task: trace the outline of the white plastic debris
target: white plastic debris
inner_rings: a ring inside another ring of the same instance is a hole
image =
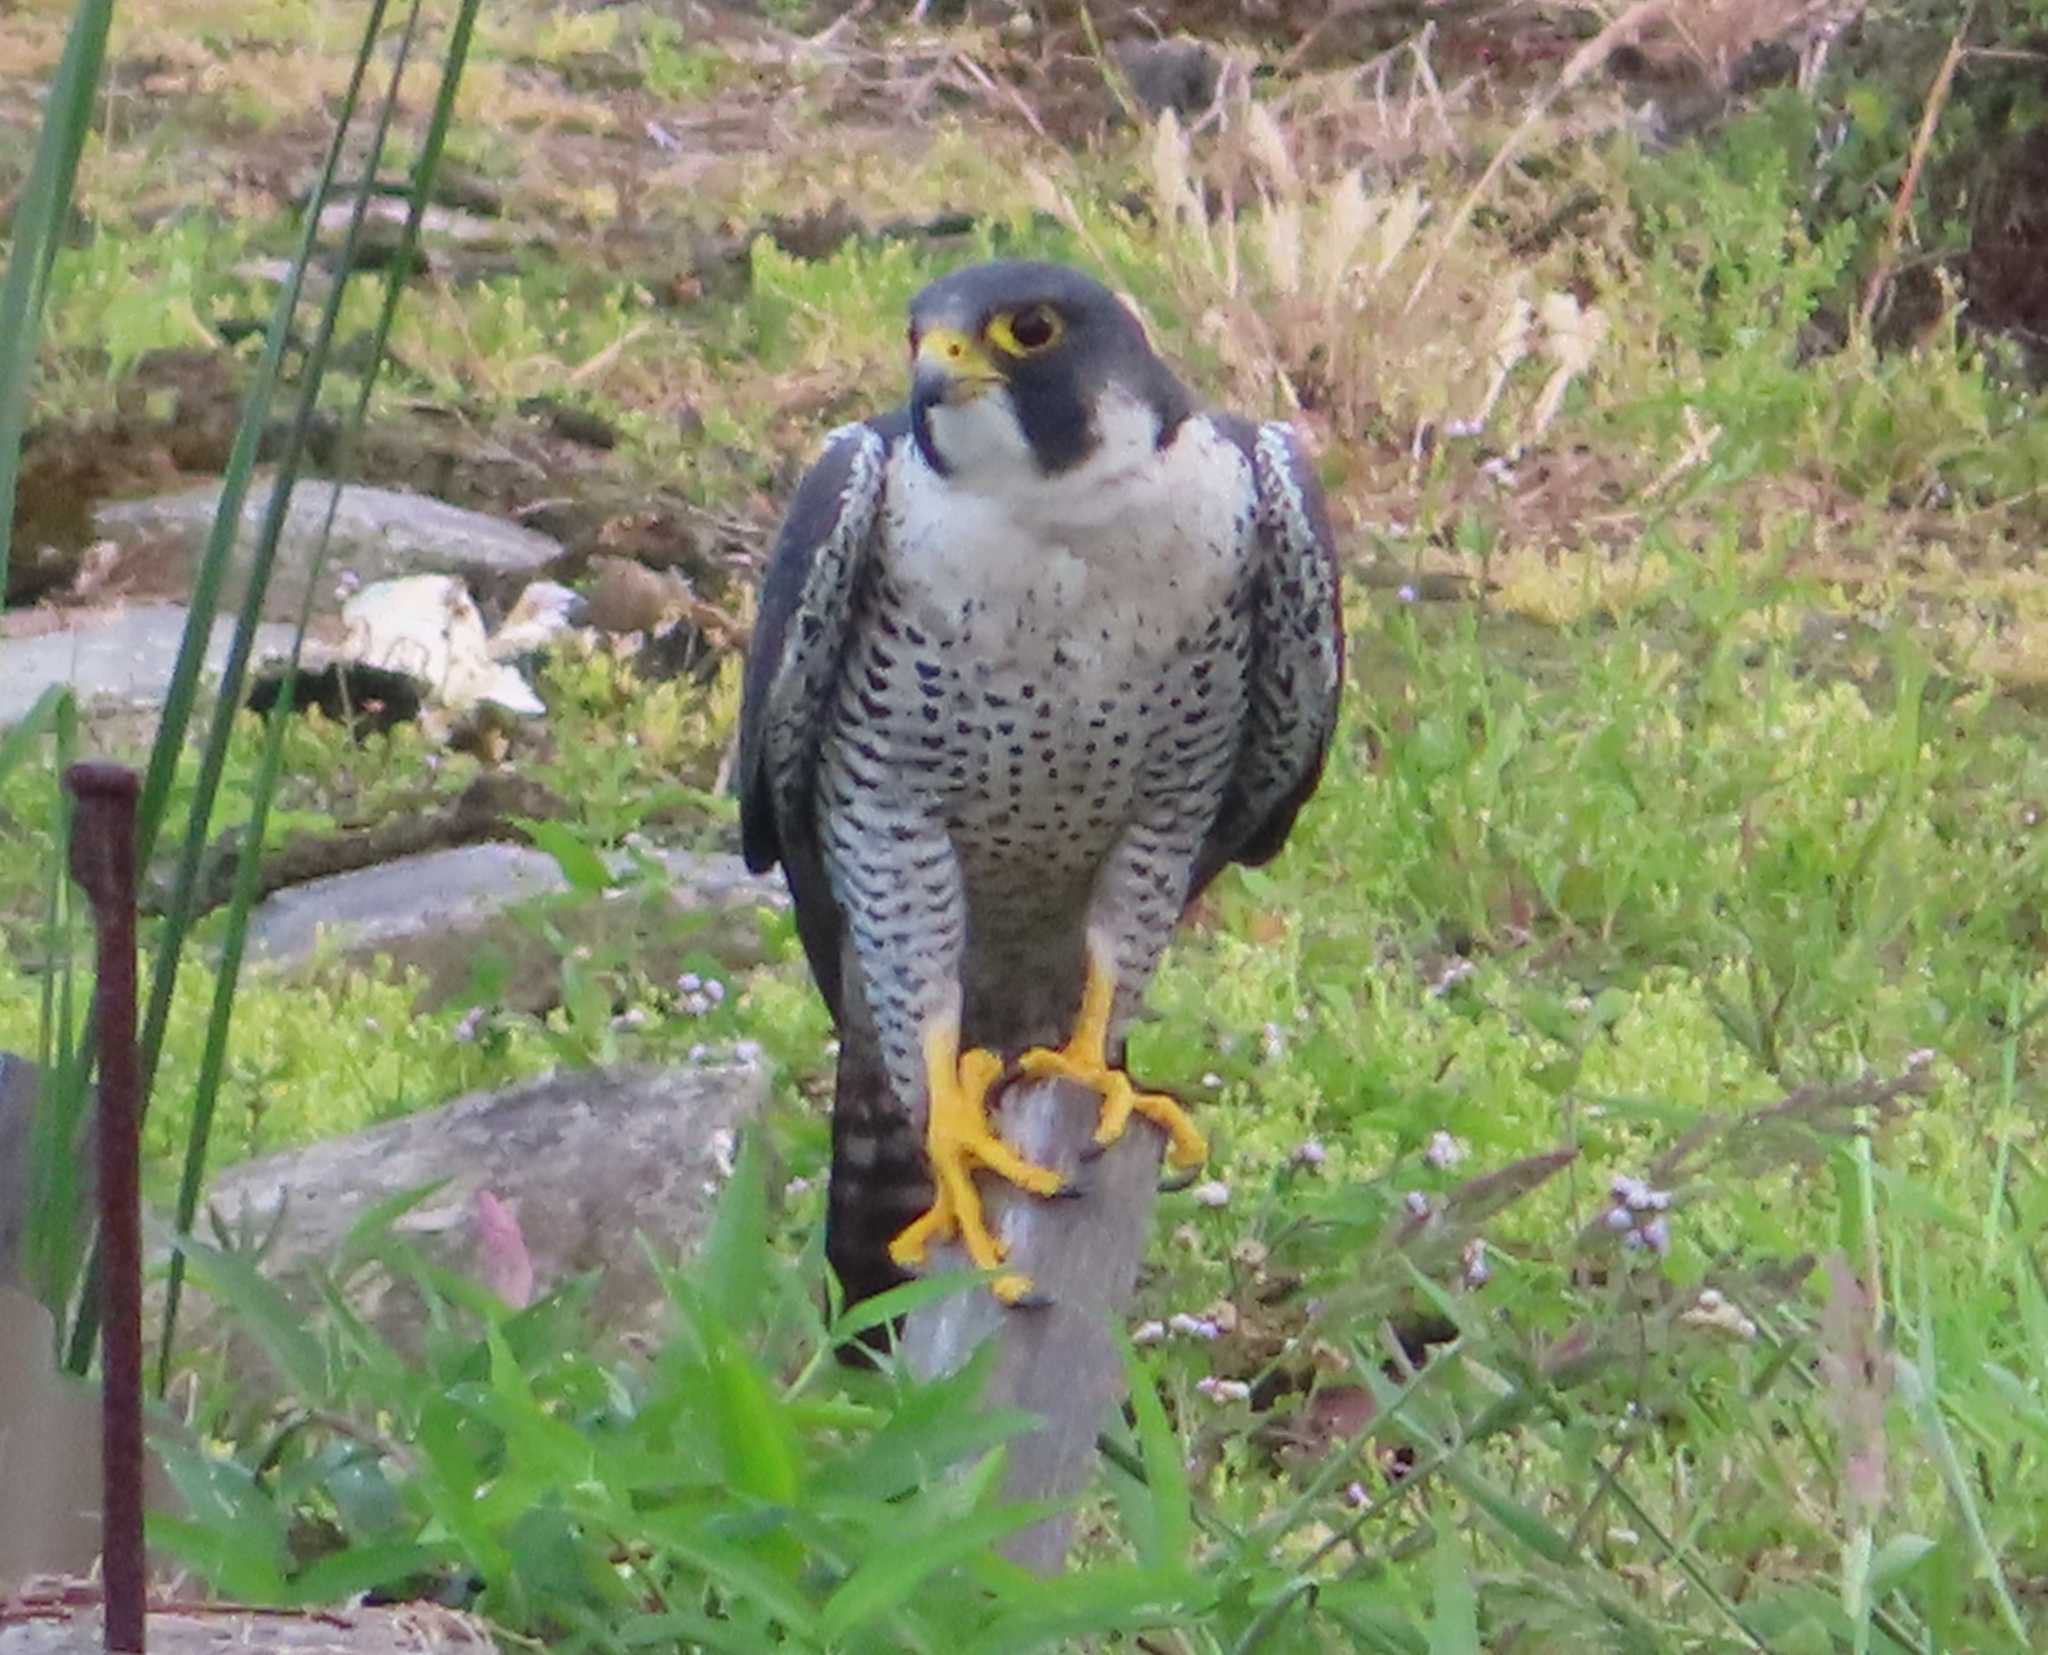
[[[373,582],[350,596],[341,609],[346,636],[335,657],[405,674],[424,685],[428,699],[450,712],[463,712],[485,701],[520,715],[539,716],[546,708],[522,675],[513,667],[492,658],[482,618],[464,583],[444,575],[423,575]]]

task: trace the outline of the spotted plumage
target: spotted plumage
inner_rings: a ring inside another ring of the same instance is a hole
[[[1128,310],[1094,281],[1058,266],[1002,262],[955,273],[912,302],[913,389],[908,409],[835,432],[797,492],[769,567],[747,675],[738,781],[749,865],[786,867],[807,956],[841,1033],[827,1251],[850,1299],[892,1286],[932,1240],[958,1230],[980,1263],[995,1264],[969,1174],[989,1171],[1048,1195],[1058,1182],[1003,1152],[982,1117],[988,1083],[1005,1064],[1071,1075],[1103,1092],[1105,1142],[1133,1109],[1166,1128],[1176,1160],[1199,1159],[1201,1137],[1171,1101],[1136,1093],[1119,1071],[1123,1032],[1184,907],[1227,863],[1273,856],[1318,777],[1342,678],[1337,579],[1328,523],[1311,469],[1290,429],[1197,411]]]

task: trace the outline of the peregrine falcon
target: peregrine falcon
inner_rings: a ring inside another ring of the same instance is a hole
[[[1344,671],[1338,576],[1327,513],[1308,459],[1290,427],[1199,410],[1124,303],[1095,280],[1056,264],[1004,260],[959,270],[927,286],[910,304],[908,407],[834,432],[795,493],[766,572],[746,673],[737,770],[745,858],[756,872],[784,866],[807,959],[840,1034],[826,1250],[849,1304],[903,1281],[936,1241],[957,1237],[1006,1303],[1031,1293],[984,1222],[978,1172],[1044,1197],[1068,1193],[1058,1176],[1009,1150],[989,1122],[990,1093],[1006,1073],[1067,1076],[1100,1094],[1096,1144],[1115,1142],[1135,1114],[1160,1128],[1176,1169],[1202,1162],[1205,1139],[1173,1098],[1137,1090],[1122,1068],[1124,1034],[1180,915],[1225,865],[1274,857],[1320,776]]]

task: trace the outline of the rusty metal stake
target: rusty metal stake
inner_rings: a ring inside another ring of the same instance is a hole
[[[95,996],[99,1085],[96,1123],[103,1346],[102,1396],[103,1462],[102,1548],[105,1649],[122,1655],[144,1655],[146,1586],[143,1534],[143,1477],[141,1279],[135,874],[135,820],[140,778],[131,769],[107,763],[80,763],[67,769],[65,783],[77,802],[71,841],[71,874],[93,905],[98,947]]]

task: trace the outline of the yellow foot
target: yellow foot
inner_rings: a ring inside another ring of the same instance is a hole
[[[1019,1062],[1022,1073],[1033,1078],[1062,1077],[1099,1091],[1102,1101],[1094,1143],[1104,1149],[1123,1135],[1134,1113],[1156,1124],[1168,1137],[1168,1163],[1182,1172],[1201,1165],[1207,1155],[1206,1139],[1179,1103],[1167,1094],[1138,1092],[1126,1072],[1110,1066],[1107,1060],[1108,1029],[1115,988],[1114,968],[1091,941],[1081,1010],[1072,1036],[1064,1049],[1038,1048],[1024,1053]]]
[[[897,1235],[889,1247],[892,1260],[908,1269],[924,1264],[931,1244],[958,1236],[973,1265],[983,1270],[999,1268],[1007,1252],[990,1231],[972,1174],[981,1169],[1043,1198],[1071,1193],[1060,1174],[1025,1160],[993,1133],[986,1114],[986,1096],[1004,1069],[997,1054],[980,1048],[958,1054],[958,1028],[950,1023],[934,1025],[925,1037],[925,1059],[930,1099],[927,1144],[937,1190],[932,1207]],[[1016,1304],[1031,1294],[1031,1279],[1013,1270],[996,1277],[991,1289],[1005,1304]]]

